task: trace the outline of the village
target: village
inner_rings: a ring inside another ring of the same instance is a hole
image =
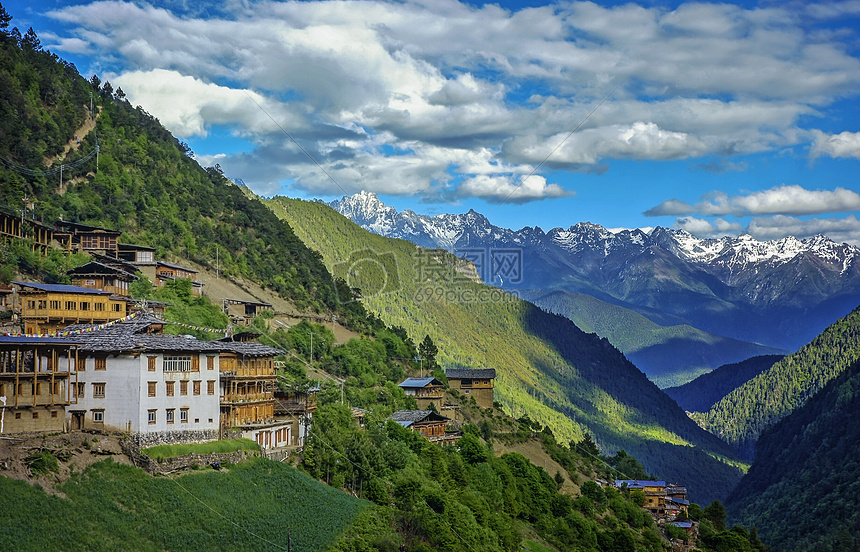
[[[156,259],[154,248],[118,242],[122,232],[63,221],[53,227],[0,211],[0,234],[8,239],[30,238],[34,250],[54,248],[91,255],[92,261],[67,272],[72,284],[51,284],[15,281],[0,290],[0,438],[21,435],[83,432],[124,434],[128,448],[123,450],[137,466],[142,448],[165,444],[197,443],[242,437],[256,442],[263,456],[279,461],[304,448],[316,409],[316,388],[294,389],[278,383],[278,368],[285,351],[257,342],[259,334],[249,329],[251,321],[272,305],[257,300],[223,299],[223,309],[231,321],[231,329],[220,339],[205,341],[192,336],[163,333],[169,322],[164,319],[165,302],[134,300],[128,286],[142,274],[158,287],[177,279],[190,280],[192,293],[202,295],[204,286],[195,269]],[[452,445],[462,438],[460,404],[446,404],[446,384],[434,377],[408,377],[397,385],[415,402],[415,410],[396,410],[389,418],[435,444]],[[694,540],[697,525],[687,518],[689,504],[685,487],[660,481],[620,480],[598,483],[643,494],[643,506],[660,526],[674,525]],[[447,389],[484,409],[493,409],[495,369],[447,369]],[[364,410],[352,408],[354,418],[363,425]]]

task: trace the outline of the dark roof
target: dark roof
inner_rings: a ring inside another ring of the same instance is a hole
[[[67,275],[76,276],[74,275],[80,276],[94,274],[111,274],[126,278],[133,280],[137,278],[135,274],[124,270],[95,261],[91,261],[83,265],[66,271]]]
[[[417,378],[413,377],[409,377],[402,382],[398,384],[400,387],[407,388],[423,388],[431,384],[441,386],[443,385],[442,382],[433,377]]]
[[[111,292],[78,286],[59,284],[46,284],[22,282],[15,281],[11,283],[24,287],[27,287],[47,292],[66,293],[76,293],[92,295],[111,295]]]
[[[615,487],[621,487],[625,482],[629,488],[641,488],[645,486],[659,486],[666,487],[666,481],[640,480],[615,480]]]
[[[283,350],[254,342],[223,342],[219,341],[218,344],[225,350],[232,351],[244,356],[275,356],[284,354]]]
[[[449,418],[442,416],[431,410],[398,410],[389,417],[396,422],[401,423],[401,425],[427,421],[447,421]]]
[[[74,231],[87,232],[101,232],[119,235],[123,232],[94,226],[91,226],[73,222],[60,220],[54,225],[58,228],[69,229]]]
[[[198,271],[194,269],[186,267],[163,261],[157,261],[155,265],[160,265],[165,266],[171,268],[183,270],[189,272],[197,273]]]
[[[103,255],[98,253],[91,253],[92,257],[98,261],[109,266],[120,267],[131,274],[135,274],[138,272],[138,268],[135,264],[123,259],[107,255]]]
[[[668,502],[672,502],[681,505],[689,506],[690,504],[689,500],[684,499],[669,497],[667,497],[666,500]]]
[[[446,377],[450,379],[492,379],[496,378],[496,369],[446,369]]]
[[[260,301],[256,301],[237,299],[226,298],[222,301],[227,304],[239,304],[252,305],[267,306],[271,307],[273,303],[264,302]]]
[[[150,251],[154,252],[156,249],[153,247],[146,246],[133,244],[128,244],[118,243],[118,247],[120,251]]]
[[[0,335],[0,345],[5,344],[18,344],[41,345],[59,345],[72,346],[80,344],[80,342],[69,339],[65,339],[50,337],[40,337],[20,335]]]

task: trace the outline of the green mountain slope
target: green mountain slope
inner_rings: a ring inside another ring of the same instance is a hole
[[[860,459],[857,454],[860,443],[860,425],[857,418],[860,411],[860,362],[854,362],[802,406],[762,433],[757,446],[756,458],[747,474],[729,498],[725,506],[731,519],[757,528],[761,537],[776,552],[811,552],[843,550],[857,550],[860,545]]]
[[[665,393],[675,400],[684,410],[692,412],[705,412],[725,396],[732,391],[769,368],[784,357],[778,355],[755,356],[741,362],[724,365],[681,386],[664,389]]]
[[[525,415],[550,427],[563,440],[579,440],[587,429],[606,451],[626,450],[641,460],[647,469],[669,480],[685,481],[696,499],[706,502],[723,495],[739,477],[739,471],[712,458],[709,454],[730,454],[725,445],[693,424],[677,406],[606,340],[581,331],[572,322],[460,275],[467,271],[460,260],[444,252],[420,249],[409,242],[382,237],[365,231],[324,204],[276,197],[268,203],[275,213],[286,219],[305,243],[319,251],[334,274],[363,290],[363,304],[388,324],[402,326],[415,339],[428,333],[439,347],[442,364],[497,369],[497,399],[509,414],[518,417]]]
[[[696,417],[702,425],[737,448],[744,457],[752,459],[756,441],[765,427],[775,423],[800,406],[811,396],[860,358],[860,306],[845,317],[837,321],[797,352],[786,357],[764,372],[728,394],[707,412]]]
[[[0,508],[0,536],[4,550],[31,551],[58,550],[89,552],[124,550],[146,551],[239,550],[279,551],[288,549],[287,529],[295,550],[324,550],[335,542],[370,503],[323,484],[294,468],[278,462],[260,460],[235,466],[223,474],[210,470],[174,479],[152,477],[141,470],[109,461],[100,462],[75,475],[60,487],[65,497],[54,496],[27,482],[0,477],[0,489],[5,497],[14,497],[15,507]]]
[[[657,385],[662,388],[681,385],[724,364],[735,362],[758,355],[784,353],[773,348],[708,333],[688,325],[661,326],[633,310],[606,302],[589,295],[560,290],[548,291],[518,290],[519,296],[541,307],[569,318],[579,327],[587,332],[593,332],[607,339],[622,352]]]
[[[307,248],[289,228],[256,199],[247,197],[243,189],[229,182],[215,166],[205,169],[189,156],[187,147],[170,134],[157,120],[139,107],[135,108],[107,83],[89,82],[74,73],[74,67],[41,50],[21,48],[7,38],[0,43],[0,149],[0,208],[10,211],[25,210],[25,216],[50,224],[60,219],[124,231],[121,241],[155,247],[157,258],[180,257],[214,269],[217,262],[220,273],[226,277],[241,275],[256,281],[305,309],[336,312],[345,323],[361,326],[365,314],[360,303],[338,303],[336,284],[315,252]],[[90,96],[92,91],[97,115],[95,128],[73,140],[78,130],[91,127]],[[23,264],[21,259],[1,258],[0,262]],[[56,274],[41,274],[44,279],[63,278]],[[23,204],[26,196],[33,206]]]

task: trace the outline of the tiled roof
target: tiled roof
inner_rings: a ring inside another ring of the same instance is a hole
[[[182,266],[167,262],[163,261],[157,261],[157,265],[163,266],[171,268],[183,270],[183,271],[197,273],[198,271],[194,269]]]
[[[615,487],[621,487],[625,482],[629,488],[641,488],[645,486],[657,486],[666,487],[666,481],[633,480],[615,480]]]
[[[38,290],[47,292],[66,293],[78,293],[92,295],[110,295],[110,292],[78,286],[61,284],[49,284],[22,282],[13,282],[13,284],[23,287],[27,287]]]
[[[152,351],[215,352],[234,352],[239,355],[251,357],[272,356],[283,354],[281,350],[258,343],[250,342],[227,343],[218,341],[203,341],[196,338],[158,333],[146,333],[147,328],[153,325],[164,325],[170,323],[147,315],[140,315],[130,320],[116,323],[93,331],[77,334],[62,339],[82,343],[80,351],[103,352]],[[89,328],[89,325],[77,324],[66,328],[67,332]]]
[[[393,413],[389,418],[403,425],[403,422],[415,423],[425,421],[447,421],[447,418],[436,413],[431,410],[400,410]]]
[[[40,345],[61,345],[72,346],[83,342],[70,339],[64,339],[49,337],[21,336],[6,336],[0,335],[0,345],[5,344],[17,344]]]
[[[132,279],[136,279],[135,274],[126,271],[112,266],[107,265],[97,261],[91,261],[76,268],[66,271],[66,274],[71,275],[109,274],[115,274]]]
[[[496,378],[496,369],[446,369],[446,377],[450,379],[492,379]]]
[[[419,378],[411,377],[406,379],[402,382],[398,384],[400,387],[407,388],[421,388],[425,387],[431,383],[435,385],[442,386],[442,382],[433,377]]]

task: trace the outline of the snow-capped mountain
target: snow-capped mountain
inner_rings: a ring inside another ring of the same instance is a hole
[[[330,203],[332,207],[366,229],[380,235],[408,240],[420,246],[445,249],[474,262],[485,282],[503,287],[536,290],[562,290],[587,294],[602,300],[632,309],[661,324],[688,324],[708,332],[789,350],[798,348],[839,317],[860,304],[860,248],[836,243],[822,235],[804,239],[789,237],[773,241],[760,241],[748,235],[710,239],[698,238],[684,231],[663,228],[611,231],[599,225],[586,222],[545,231],[538,227],[526,227],[516,231],[492,225],[486,217],[472,210],[464,214],[421,215],[409,210],[401,212],[384,204],[373,193],[364,192]]]

